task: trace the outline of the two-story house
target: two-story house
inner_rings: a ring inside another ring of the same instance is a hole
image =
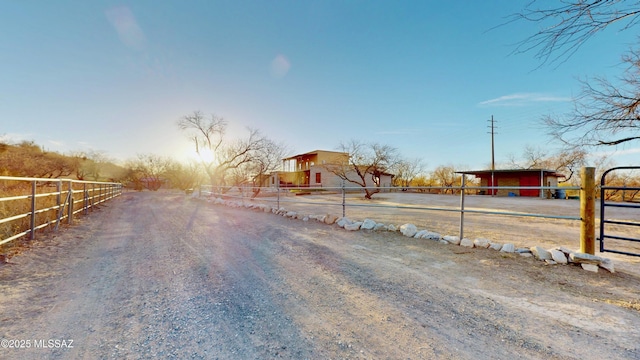
[[[342,183],[342,179],[330,171],[327,167],[342,164],[348,165],[349,159],[349,154],[345,152],[341,152],[321,150],[316,150],[309,152],[300,154],[283,159],[283,170],[278,172],[272,173],[269,180],[269,186],[292,187],[339,187]],[[384,173],[386,174],[381,175],[380,182],[380,187],[390,187],[393,175]],[[371,179],[367,176],[367,186],[376,186]],[[355,173],[351,174],[347,173],[347,177],[356,179]]]

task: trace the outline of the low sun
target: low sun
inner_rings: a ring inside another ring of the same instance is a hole
[[[194,151],[193,154],[194,158],[195,158],[204,162],[208,163],[214,161],[215,155],[214,157],[214,153],[211,150],[207,149],[202,149],[198,152],[200,153]]]

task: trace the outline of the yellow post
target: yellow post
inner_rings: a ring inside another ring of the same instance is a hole
[[[595,193],[596,189],[595,184],[595,167],[583,167],[580,172],[581,176],[580,205],[581,224],[580,243],[580,252],[595,255]]]

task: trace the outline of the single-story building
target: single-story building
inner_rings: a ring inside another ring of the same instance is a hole
[[[480,187],[486,187],[494,186],[501,187],[557,187],[559,182],[558,178],[565,178],[565,176],[553,170],[543,169],[509,169],[505,170],[493,170],[463,171],[457,172],[461,174],[472,175],[480,179]],[[539,189],[487,189],[485,190],[480,190],[479,194],[506,196],[512,195],[530,197],[550,197],[550,195],[555,195],[555,191]]]
[[[348,164],[349,160],[349,154],[345,152],[341,152],[321,150],[313,151],[288,157],[283,159],[283,170],[270,174],[269,186],[290,187],[340,187],[342,184],[342,179],[330,171],[328,165],[344,164]],[[380,187],[390,187],[392,182],[393,175],[384,173],[380,177]],[[377,186],[367,176],[367,186]],[[352,175],[347,173],[347,177],[356,179],[355,171]]]

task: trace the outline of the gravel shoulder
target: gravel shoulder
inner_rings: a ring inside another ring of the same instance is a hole
[[[385,233],[343,231],[338,227],[280,217],[272,214],[217,206],[176,193],[126,193],[72,227],[37,241],[0,268],[0,319],[3,339],[30,341],[30,348],[0,348],[0,358],[42,359],[127,358],[259,359],[272,358],[311,358],[512,359],[640,358],[640,276],[629,271],[589,273],[573,266],[545,266],[542,262],[484,249],[469,249]],[[73,340],[72,347],[35,347],[36,340]]]

